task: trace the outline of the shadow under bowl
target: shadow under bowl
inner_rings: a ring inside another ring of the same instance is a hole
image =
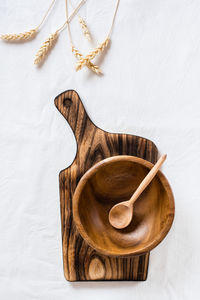
[[[165,176],[159,171],[153,180],[137,200],[134,205],[133,219],[129,226],[123,229],[115,229],[109,222],[108,217],[110,209],[116,204],[122,201],[128,200],[152,167],[153,164],[140,158],[132,156],[123,156],[121,155],[108,158],[99,162],[86,172],[79,182],[76,189],[73,199],[73,215],[76,226],[83,239],[93,248],[104,255],[117,256],[138,255],[149,251],[158,245],[164,238],[167,234],[172,224],[174,217],[174,198],[169,184]]]

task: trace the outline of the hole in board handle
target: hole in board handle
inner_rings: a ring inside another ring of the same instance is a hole
[[[67,108],[71,106],[72,102],[73,101],[69,98],[65,98],[63,101],[63,105]]]

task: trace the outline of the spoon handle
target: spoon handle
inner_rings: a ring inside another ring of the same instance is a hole
[[[160,157],[160,158],[157,162],[149,172],[147,175],[140,184],[138,188],[136,190],[132,196],[129,201],[129,202],[132,206],[133,204],[141,194],[144,190],[149,184],[155,176],[160,168],[162,164],[163,164],[166,159],[167,155],[165,154]]]

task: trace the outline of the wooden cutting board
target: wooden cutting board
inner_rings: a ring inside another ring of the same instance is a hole
[[[157,149],[154,143],[144,138],[132,135],[111,133],[106,132],[94,125],[88,116],[78,94],[74,90],[69,90],[57,96],[55,100],[56,107],[68,122],[74,133],[77,143],[77,153],[75,159],[71,165],[60,173],[59,177],[60,189],[60,198],[63,252],[64,274],[67,280],[72,281],[105,280],[138,280],[136,281],[146,280],[148,270],[149,252],[139,256],[125,257],[121,258],[115,257],[110,257],[102,255],[89,246],[82,238],[77,230],[73,219],[72,206],[72,198],[77,185],[80,179],[85,172],[96,163],[103,159],[117,155],[131,155],[146,159],[153,163],[157,162]]]

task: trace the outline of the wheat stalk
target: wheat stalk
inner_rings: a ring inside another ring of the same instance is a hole
[[[85,21],[82,17],[79,16],[79,22],[81,26],[82,31],[84,35],[88,40],[89,41],[91,41],[91,35],[89,31],[88,27]]]
[[[107,47],[109,40],[109,38],[106,38],[104,42],[102,43],[96,48],[87,55],[86,56],[81,58],[78,62],[76,68],[77,71],[81,69],[83,69],[81,68],[89,62],[87,61],[89,61],[95,57],[100,53]]]
[[[36,29],[30,29],[32,30],[23,33],[15,34],[2,34],[0,37],[2,39],[6,41],[12,42],[13,41],[23,41],[31,39],[32,37],[36,35],[37,31]]]
[[[56,0],[52,0],[52,1],[42,20],[39,25],[35,28],[30,30],[29,31],[17,34],[4,34],[0,35],[0,38],[6,41],[12,42],[19,41],[25,41],[29,40],[36,35],[39,29],[44,22],[47,17],[47,16],[53,5]]]
[[[42,62],[42,61],[50,50],[54,45],[57,39],[59,34],[57,30],[55,33],[51,34],[49,38],[45,41],[36,54],[34,62],[34,64],[38,64]]]

